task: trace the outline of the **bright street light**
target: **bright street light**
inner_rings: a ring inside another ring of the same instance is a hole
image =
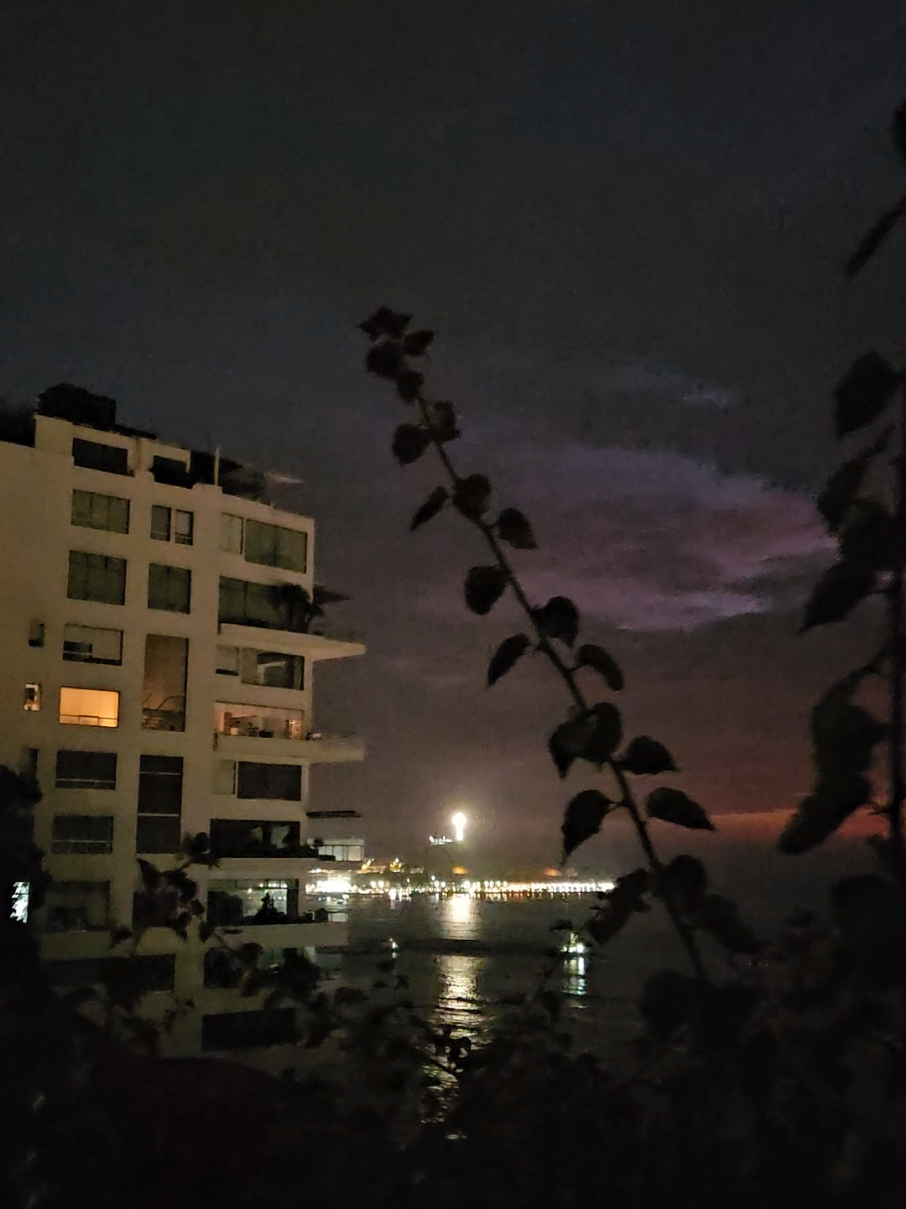
[[[461,812],[457,812],[451,817],[451,822],[454,832],[454,836],[455,842],[462,842],[464,838],[465,828],[467,821],[465,814]]]

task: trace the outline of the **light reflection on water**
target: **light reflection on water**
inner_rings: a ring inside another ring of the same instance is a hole
[[[444,934],[451,939],[460,940],[476,939],[478,935],[476,901],[473,897],[467,894],[455,894],[443,900],[441,906],[441,920]]]

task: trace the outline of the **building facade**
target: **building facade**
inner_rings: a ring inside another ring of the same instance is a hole
[[[363,759],[362,741],[317,730],[313,710],[313,673],[321,661],[359,655],[365,648],[313,617],[315,533],[313,521],[264,503],[262,477],[234,462],[167,444],[116,423],[115,404],[72,388],[58,387],[43,394],[36,414],[7,417],[0,429],[0,549],[6,570],[0,600],[0,761],[38,782],[44,798],[36,809],[35,836],[53,880],[44,907],[30,914],[52,982],[62,989],[92,985],[111,953],[110,928],[121,926],[142,932],[135,954],[150,989],[141,1007],[150,1017],[174,1020],[163,1049],[173,1053],[249,1050],[292,1042],[295,1009],[262,1012],[262,996],[242,998],[224,982],[218,934],[203,943],[193,927],[187,940],[135,916],[141,908],[139,859],[168,868],[187,837],[205,833],[218,864],[189,868],[210,923],[229,930],[230,943],[260,945],[262,967],[347,941],[343,915],[319,905],[306,888],[343,848],[350,814],[308,810],[311,764]],[[192,1003],[172,1016],[173,1005]]]

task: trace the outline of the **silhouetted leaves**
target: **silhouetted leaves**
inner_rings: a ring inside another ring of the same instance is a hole
[[[464,587],[465,601],[470,610],[480,615],[486,615],[501,596],[507,585],[506,573],[497,565],[491,566],[477,566],[470,569],[466,577]]]
[[[835,424],[837,436],[842,437],[873,422],[884,412],[902,381],[902,375],[876,352],[870,352],[858,358],[840,380],[835,390]]]
[[[133,933],[131,929],[123,925],[114,926],[110,931],[110,946],[114,947],[118,944],[133,937]]]
[[[701,806],[682,791],[673,788],[661,787],[649,794],[646,804],[649,817],[692,829],[701,829],[714,830],[714,826]]]
[[[725,897],[713,893],[704,896],[699,909],[699,923],[702,929],[709,933],[716,941],[732,953],[757,953],[762,947],[761,942],[741,919],[737,905]]]
[[[819,496],[816,505],[830,532],[834,533],[839,529],[857,498],[872,459],[886,448],[893,430],[889,426],[873,445],[856,456],[842,464],[831,476]]]
[[[900,528],[883,506],[875,500],[856,500],[851,507],[850,515],[840,539],[840,549],[843,560],[851,565],[863,567],[871,571],[892,569],[902,557],[904,541]]]
[[[563,596],[552,597],[544,606],[533,610],[533,616],[540,630],[546,637],[560,640],[570,646],[574,644],[578,633],[579,623],[579,612],[572,600]]]
[[[850,775],[820,778],[812,793],[802,800],[797,810],[788,822],[781,835],[778,846],[781,852],[798,855],[808,851],[824,841],[858,808],[871,799],[871,786],[866,777],[858,772]]]
[[[402,347],[405,354],[411,356],[420,356],[426,353],[434,338],[434,333],[429,330],[420,330],[415,332],[410,333],[404,337]]]
[[[577,714],[556,728],[549,740],[549,749],[556,766],[562,778],[577,758],[583,758],[600,767],[610,759],[622,737],[622,721],[618,710],[609,702],[595,704],[586,713]]]
[[[496,526],[497,533],[500,538],[515,548],[526,550],[536,548],[536,543],[530,523],[523,513],[516,509],[509,508],[502,511],[497,521]]]
[[[669,771],[677,771],[671,755],[664,745],[648,736],[638,736],[632,740],[618,762],[623,769],[637,775],[654,775]]]
[[[565,860],[575,849],[600,830],[600,826],[610,807],[610,800],[598,790],[591,789],[579,793],[567,804],[561,829],[563,837],[563,859]]]
[[[373,340],[386,336],[397,339],[402,337],[411,320],[411,316],[396,312],[385,306],[381,306],[367,319],[357,326]]]
[[[421,391],[424,380],[423,374],[411,369],[403,369],[397,377],[397,390],[400,397],[407,402],[414,402],[418,397]]]
[[[850,676],[828,690],[811,712],[811,733],[815,751],[815,764],[822,774],[862,772],[869,767],[874,746],[886,735],[886,727],[863,708],[850,700],[855,685]]]
[[[500,645],[490,661],[487,672],[487,682],[489,687],[494,684],[513,667],[516,662],[525,652],[531,644],[529,638],[521,633],[507,638]]]
[[[489,506],[491,492],[491,484],[485,476],[478,474],[474,474],[462,479],[457,482],[454,489],[453,502],[459,511],[470,520],[479,520],[486,511]]]
[[[154,894],[157,890],[161,881],[161,877],[159,872],[155,866],[142,858],[138,858],[138,863],[141,877],[144,889],[148,894]]]
[[[883,213],[862,238],[853,254],[844,266],[844,277],[853,278],[874,255],[897,223],[906,212],[906,195],[894,208]]]
[[[632,914],[646,912],[650,909],[646,897],[651,885],[651,877],[647,869],[641,868],[619,878],[611,890],[602,894],[600,905],[595,907],[595,914],[586,924],[586,931],[599,944],[604,944],[621,931]]]
[[[827,570],[818,581],[807,604],[804,619],[799,632],[803,633],[816,626],[827,624],[844,619],[862,599],[873,590],[875,582],[874,573],[866,567],[844,561],[836,563]]]
[[[365,359],[366,369],[375,376],[392,381],[396,380],[404,367],[404,359],[397,344],[390,341],[382,341],[370,348]]]
[[[432,519],[442,510],[449,498],[449,493],[445,487],[439,485],[418,509],[413,517],[409,527],[410,533]]]
[[[601,647],[595,644],[584,644],[578,648],[577,655],[576,667],[590,667],[599,673],[612,691],[620,691],[624,686],[624,680],[622,672],[615,660]]]
[[[425,452],[431,442],[430,434],[422,427],[407,423],[398,426],[394,433],[392,447],[392,451],[398,462],[402,465],[412,464]]]
[[[689,915],[699,907],[707,889],[708,879],[704,865],[699,859],[687,854],[681,854],[676,857],[662,870],[658,883],[658,892],[662,898],[671,903],[684,915]]]
[[[459,437],[458,421],[454,405],[446,400],[425,403],[425,419],[432,436],[443,444]]]

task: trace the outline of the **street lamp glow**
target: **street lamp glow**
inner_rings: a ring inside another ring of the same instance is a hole
[[[462,842],[464,838],[465,828],[467,821],[466,815],[461,812],[457,812],[451,818],[451,822],[454,832],[454,836],[455,842]]]

